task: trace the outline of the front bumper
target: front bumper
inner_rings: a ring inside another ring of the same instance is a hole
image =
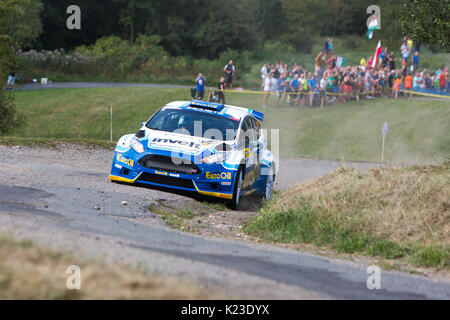
[[[148,168],[138,163],[143,157],[153,154],[149,153],[138,154],[131,149],[124,153],[115,151],[113,163],[109,179],[113,181],[134,184],[139,184],[163,187],[172,189],[196,192],[203,195],[227,199],[232,199],[234,182],[236,170],[226,168],[221,164],[196,164],[201,172],[197,174],[186,174],[153,168]],[[168,155],[164,154],[164,156],[170,156],[170,152]]]

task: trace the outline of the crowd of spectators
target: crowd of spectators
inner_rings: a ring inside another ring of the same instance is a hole
[[[295,63],[289,66],[281,61],[277,65],[265,63],[261,69],[261,75],[262,81],[261,86],[265,93],[263,99],[263,107],[265,107],[269,96],[275,94],[275,107],[281,103],[300,106],[307,105],[311,106],[324,104],[329,105],[335,102],[342,103],[349,100],[363,98],[371,99],[382,96],[396,98],[401,94],[412,97],[412,93],[406,93],[402,90],[442,92],[448,92],[448,67],[443,67],[435,71],[429,71],[425,69],[419,72],[419,46],[415,46],[411,40],[405,37],[400,48],[401,56],[398,62],[393,50],[389,51],[387,47],[382,47],[377,57],[371,56],[362,58],[359,65],[345,66],[345,62],[333,53],[333,42],[329,37],[325,42],[323,51],[318,53],[315,59],[314,71],[309,71],[302,66]]]

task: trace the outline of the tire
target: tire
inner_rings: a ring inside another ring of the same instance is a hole
[[[243,172],[242,167],[239,167],[239,168],[236,174],[236,177],[233,190],[233,195],[232,199],[228,202],[229,207],[234,210],[238,208],[240,197],[240,193],[242,184],[242,180]]]
[[[264,190],[263,198],[265,201],[269,201],[270,200],[272,195],[275,178],[273,167],[274,166],[272,166],[268,175],[267,176],[265,185]]]

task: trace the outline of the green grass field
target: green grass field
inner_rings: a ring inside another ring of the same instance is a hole
[[[365,161],[380,161],[381,153],[381,126],[386,120],[389,124],[389,133],[386,140],[386,158],[388,162],[421,163],[433,163],[447,159],[450,155],[450,102],[444,101],[415,99],[411,100],[380,99],[338,104],[324,108],[292,108],[282,104],[277,110],[273,106],[273,96],[265,110],[261,108],[262,96],[254,94],[227,93],[227,103],[252,108],[265,113],[265,129],[280,129],[280,152],[282,156],[296,156]],[[118,140],[122,134],[135,132],[152,113],[165,103],[172,101],[189,99],[189,89],[155,88],[114,88],[112,89],[77,89],[26,91],[16,93],[17,110],[22,114],[22,125],[4,137],[0,137],[0,142],[5,143],[31,141],[46,141],[46,139],[87,140],[101,144],[109,141],[110,105],[113,105],[114,140]]]

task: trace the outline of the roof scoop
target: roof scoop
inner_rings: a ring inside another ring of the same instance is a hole
[[[203,101],[199,100],[193,100],[192,102],[191,100],[190,106],[192,107],[217,111],[223,110],[224,106],[223,104],[208,102]]]

